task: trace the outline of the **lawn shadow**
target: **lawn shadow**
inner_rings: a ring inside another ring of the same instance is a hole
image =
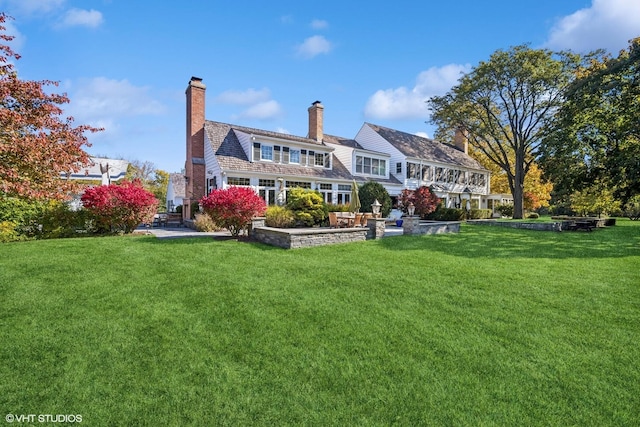
[[[148,244],[157,245],[170,245],[174,246],[179,245],[183,246],[188,245],[202,245],[203,243],[208,244],[216,242],[222,244],[227,242],[231,243],[235,242],[245,244],[260,250],[284,250],[281,248],[261,243],[245,235],[235,237],[228,235],[192,235],[163,237],[159,237],[151,235],[147,235],[140,240]]]
[[[398,236],[379,240],[377,244],[388,250],[429,250],[467,258],[548,258],[553,259],[576,258],[611,258],[631,256],[640,256],[640,226],[617,226],[594,230],[593,232],[553,232],[483,226],[475,226],[463,224],[459,233],[453,234],[409,236]]]

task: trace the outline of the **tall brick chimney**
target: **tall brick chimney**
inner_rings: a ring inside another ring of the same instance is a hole
[[[185,197],[183,207],[183,219],[191,219],[191,213],[190,204],[194,201],[199,201],[205,194],[206,184],[204,154],[204,134],[205,112],[205,94],[206,86],[202,83],[202,79],[197,77],[192,77],[186,91],[186,153],[185,172],[186,186]]]
[[[312,103],[312,106],[308,108],[309,116],[309,128],[308,135],[310,139],[314,139],[320,143],[323,139],[323,112],[324,108],[320,101],[316,101]]]
[[[468,154],[468,139],[465,132],[463,128],[457,128],[455,132],[454,139],[454,143],[455,147],[466,154]]]

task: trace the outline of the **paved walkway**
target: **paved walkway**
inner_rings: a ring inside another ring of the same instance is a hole
[[[185,227],[161,227],[145,228],[141,227],[136,231],[141,232],[147,231],[160,239],[178,238],[187,237],[228,237],[232,235],[228,231],[206,232],[201,232]],[[389,226],[385,228],[385,233],[384,237],[403,235],[403,229],[393,226]]]

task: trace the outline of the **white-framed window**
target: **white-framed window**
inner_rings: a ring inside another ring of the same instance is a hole
[[[250,180],[249,178],[235,177],[228,177],[227,180],[227,185],[234,186],[250,186]]]
[[[407,167],[406,178],[409,179],[419,179],[420,177],[420,165],[416,163],[407,162]]]
[[[433,181],[433,169],[431,166],[427,165],[423,165],[422,168],[422,181]]]
[[[298,187],[301,188],[310,189],[311,187],[311,182],[299,181],[293,181],[287,180],[286,183],[286,188],[289,189]]]
[[[325,203],[332,203],[333,196],[332,191],[332,184],[322,183],[320,183],[317,188],[318,190],[321,194]]]
[[[259,179],[259,196],[264,199],[267,205],[274,205],[277,203],[276,196],[276,184],[275,180],[271,179]]]
[[[481,186],[485,186],[486,184],[486,175],[481,173],[471,173],[470,182],[473,185]]]
[[[386,176],[386,161],[387,160],[357,155],[356,158],[356,173],[378,176]]]
[[[338,186],[337,201],[338,204],[346,204],[350,203],[351,189],[351,185],[349,184],[339,184]]]
[[[273,146],[261,144],[261,160],[266,160],[273,161]]]
[[[289,162],[299,164],[300,162],[300,150],[291,148],[289,151]]]

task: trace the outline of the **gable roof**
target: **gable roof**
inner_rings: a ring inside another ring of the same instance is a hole
[[[364,123],[368,126],[402,153],[406,156],[443,163],[453,164],[475,169],[486,170],[480,163],[465,153],[450,145],[435,141],[431,139],[369,123]]]
[[[334,156],[333,161],[333,166],[332,170],[316,167],[301,166],[293,164],[280,164],[268,162],[250,162],[238,139],[235,131],[273,138],[282,140],[319,146],[327,148],[324,144],[313,139],[301,137],[258,129],[206,120],[205,125],[205,132],[222,170],[228,170],[288,176],[298,176],[319,179],[332,179],[351,180],[352,176],[345,166]]]

